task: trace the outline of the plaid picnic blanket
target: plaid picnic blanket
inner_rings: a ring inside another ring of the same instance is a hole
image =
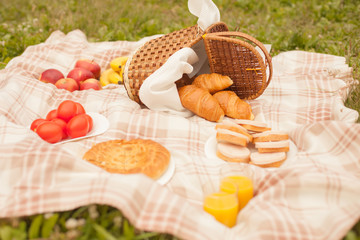
[[[360,218],[360,125],[356,123],[359,113],[345,107],[343,103],[354,81],[351,70],[343,57],[299,51],[284,52],[274,57],[274,76],[269,86],[260,98],[249,101],[256,116],[265,121],[274,129],[287,131],[295,147],[295,153],[284,166],[274,170],[264,169],[246,164],[232,164],[208,158],[204,151],[207,142],[214,132],[214,124],[196,116],[188,118],[143,108],[129,99],[123,85],[109,85],[99,92],[93,90],[69,92],[37,80],[40,73],[47,68],[55,68],[65,73],[71,69],[78,58],[92,58],[101,65],[103,70],[109,67],[110,60],[117,56],[128,55],[144,42],[121,41],[89,43],[83,32],[78,30],[65,34],[56,30],[44,43],[28,47],[23,54],[10,61],[6,68],[0,72],[0,217],[24,216],[33,214],[68,210],[95,203],[117,207],[139,229],[169,233],[185,239],[340,239]],[[175,166],[175,171],[168,183],[163,185],[140,174],[130,175],[110,174],[82,160],[82,152],[96,143],[112,139],[131,139],[135,138],[152,139],[164,145],[171,151]],[[41,139],[28,128],[33,120],[44,116],[66,98],[80,102],[88,112],[97,112],[109,118],[110,127],[106,132],[98,136],[60,145],[51,145]],[[202,209],[203,185],[207,182],[218,181],[223,170],[230,174],[242,174],[250,177],[254,184],[254,197],[238,215],[236,227],[227,228]]]

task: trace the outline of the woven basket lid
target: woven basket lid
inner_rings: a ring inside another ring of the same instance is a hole
[[[227,25],[221,21],[210,26],[204,31],[197,25],[193,26],[173,32],[151,40],[145,43],[145,44],[135,51],[133,55],[129,57],[124,69],[124,85],[130,98],[136,102],[141,103],[139,96],[139,90],[143,82],[149,76],[163,65],[172,54],[185,47],[191,47],[202,39],[202,35],[205,33],[222,32],[228,31]]]
[[[246,34],[239,32],[231,32],[222,32],[207,34],[203,36],[210,67],[210,71],[213,73],[217,73],[228,76],[234,81],[233,85],[229,87],[229,90],[233,91],[242,99],[254,99],[260,96],[264,91],[268,85],[272,77],[272,64],[270,55],[263,44],[254,38]],[[263,53],[264,57],[260,54],[259,50]]]

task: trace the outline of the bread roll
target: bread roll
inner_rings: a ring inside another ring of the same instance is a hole
[[[255,148],[257,148],[260,153],[264,153],[281,152],[288,152],[289,150],[289,140],[283,140],[281,141],[270,141],[258,142],[260,141],[255,142]]]
[[[234,122],[240,125],[245,128],[249,131],[250,131],[258,133],[268,131],[272,130],[271,129],[271,128],[267,126],[268,125],[264,122],[257,121],[251,120],[239,119],[235,119]]]
[[[263,168],[274,167],[280,167],[285,160],[286,160],[287,156],[285,152],[267,153],[252,152],[250,156],[250,161],[249,163]]]
[[[226,129],[232,131],[237,132],[244,135],[248,137],[251,143],[253,141],[253,137],[252,135],[248,133],[247,129],[237,124],[232,121],[228,120],[223,120],[223,121],[215,126],[215,128],[216,130],[221,129]]]
[[[280,131],[265,131],[265,132],[253,134],[253,142],[259,142],[276,141],[280,141],[289,139],[289,137],[287,133]]]
[[[219,142],[218,144],[217,142],[217,148],[216,155],[220,158],[226,161],[231,162],[237,162],[248,163],[250,159],[250,150],[246,147],[241,146],[232,144],[230,143]]]
[[[250,141],[250,138],[247,136],[243,134],[233,131],[225,129],[217,129],[217,131],[216,138],[218,142],[228,142],[236,145],[245,146],[245,148]]]

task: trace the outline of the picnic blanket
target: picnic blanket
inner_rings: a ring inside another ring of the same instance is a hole
[[[355,123],[359,114],[343,104],[354,82],[351,69],[343,57],[299,51],[284,52],[273,57],[274,75],[270,84],[261,97],[250,101],[254,114],[274,129],[287,131],[295,147],[293,155],[278,169],[265,169],[244,163],[233,164],[213,159],[205,153],[206,142],[213,136],[215,123],[207,121],[197,116],[185,117],[142,107],[128,98],[124,86],[111,84],[99,91],[89,90],[70,92],[36,80],[42,71],[48,68],[55,68],[65,73],[71,70],[76,60],[83,58],[94,59],[105,70],[113,58],[130,54],[147,39],[138,41],[88,42],[85,34],[78,29],[67,34],[56,31],[43,43],[29,47],[19,56],[12,59],[0,74],[0,218],[68,210],[91,204],[105,204],[118,208],[138,229],[169,233],[184,239],[341,239],[360,218],[360,125]],[[136,138],[153,139],[170,150],[175,166],[174,173],[166,184],[161,184],[141,174],[125,175],[111,174],[83,160],[81,153],[96,143],[113,139],[131,139]],[[40,139],[29,127],[33,120],[44,116],[66,99],[80,102],[88,112],[98,112],[109,120],[109,129],[102,135],[58,145],[52,145]],[[231,228],[225,227],[202,209],[203,185],[208,182],[217,182],[224,171],[229,174],[247,175],[254,182],[254,197],[238,215],[236,227]]]

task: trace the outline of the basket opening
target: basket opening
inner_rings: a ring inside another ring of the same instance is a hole
[[[235,92],[241,99],[253,99],[259,96],[264,90],[266,83],[266,70],[265,63],[258,51],[254,48],[257,46],[253,43],[241,37],[233,36],[235,37],[223,36],[220,33],[213,36],[207,36],[204,41],[209,60],[211,72],[213,72],[228,76],[235,82],[228,89]]]

